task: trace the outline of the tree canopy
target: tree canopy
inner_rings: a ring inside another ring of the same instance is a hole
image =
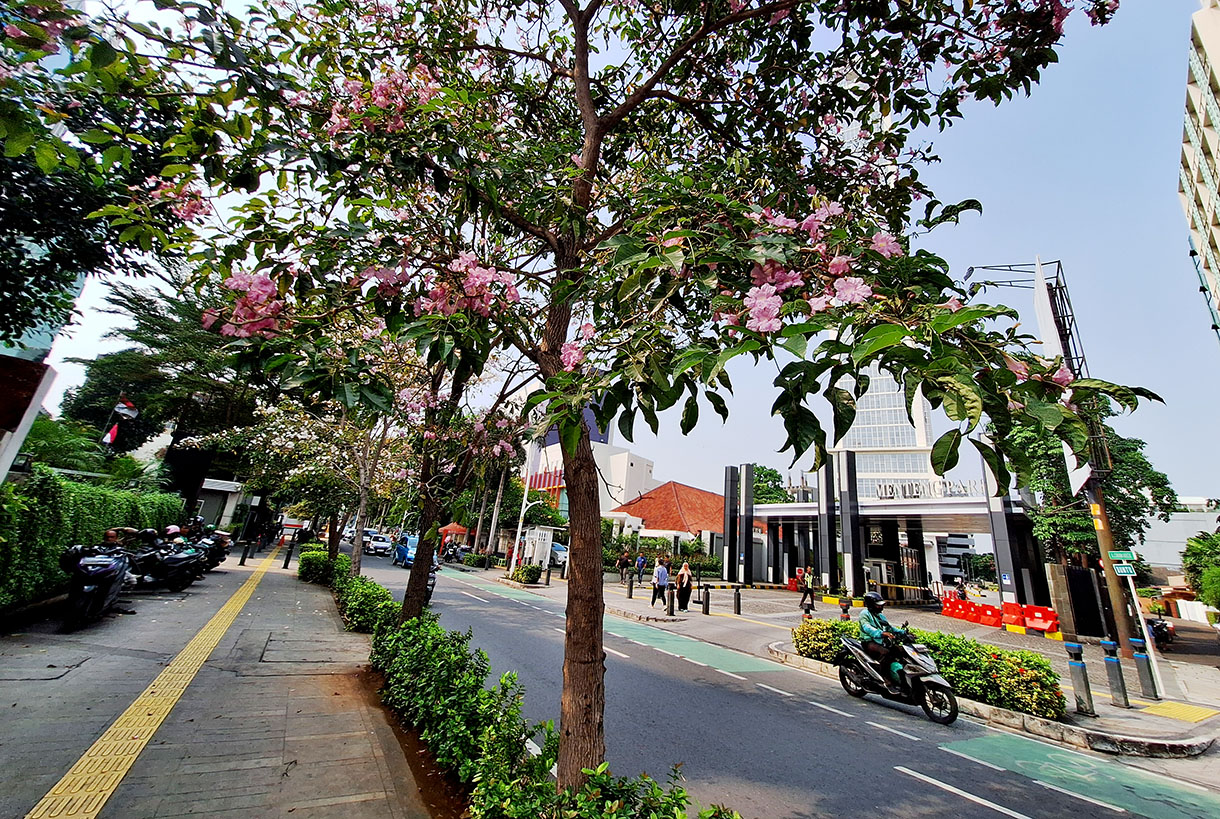
[[[783,479],[780,473],[775,469],[755,464],[753,474],[754,503],[784,503],[791,500],[783,485]]]

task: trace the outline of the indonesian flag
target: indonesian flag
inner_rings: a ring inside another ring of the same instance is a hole
[[[138,416],[138,411],[134,405],[126,396],[121,394],[119,398],[119,402],[115,406],[113,411],[121,417],[129,419],[133,419]]]
[[[112,426],[112,428],[102,437],[102,443],[108,445],[112,445],[117,438],[119,428],[117,423]]]

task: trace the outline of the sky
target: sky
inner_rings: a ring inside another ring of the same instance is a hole
[[[1060,63],[1048,69],[1030,97],[1011,100],[997,108],[979,102],[965,108],[965,118],[945,133],[928,135],[942,161],[922,174],[943,202],[975,197],[983,203],[983,215],[967,214],[960,225],[940,227],[920,244],[946,258],[959,280],[971,266],[1062,260],[1092,376],[1149,388],[1166,399],[1111,422],[1120,434],[1145,440],[1150,461],[1169,476],[1180,496],[1220,497],[1220,438],[1211,432],[1220,400],[1220,341],[1212,329],[1188,253],[1188,229],[1177,195],[1191,13],[1199,8],[1198,0],[1127,0],[1111,25],[1093,29],[1081,14],[1071,17]],[[630,448],[654,461],[654,477],[719,491],[725,464],[760,463],[794,474],[809,458],[790,468],[790,456],[777,454],[784,440],[782,423],[770,415],[775,365],[738,360],[729,368],[735,388],[727,424],[705,406],[700,425],[687,437],[679,434],[679,412],[663,414],[658,436],[639,424]],[[125,345],[103,338],[118,319],[97,311],[107,286],[91,279],[79,301],[80,323],[56,344],[49,361],[60,373],[46,406],[56,409],[65,389],[83,381],[83,369],[64,360],[70,357],[89,358]],[[1034,330],[1026,291],[991,291],[985,300],[1006,303],[1020,310]],[[978,467],[964,456],[961,473],[977,473]]]

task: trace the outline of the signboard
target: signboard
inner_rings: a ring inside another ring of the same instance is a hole
[[[871,480],[872,486],[865,488],[865,492],[880,500],[921,499],[935,499],[955,497],[986,497],[986,491],[982,480],[938,480],[920,479],[883,478]]]
[[[1136,571],[1133,566],[1126,564],[1117,564],[1113,566],[1116,575],[1121,576],[1128,576],[1133,577],[1136,575]]]
[[[1108,556],[1111,561],[1134,561],[1136,557],[1135,553],[1130,550],[1116,550],[1112,551],[1108,551]]]

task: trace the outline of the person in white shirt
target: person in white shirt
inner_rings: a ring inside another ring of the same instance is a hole
[[[653,592],[650,607],[655,606],[656,601],[660,598],[664,604],[664,597],[669,581],[669,573],[662,559],[658,557],[655,562],[655,566],[652,578]]]

